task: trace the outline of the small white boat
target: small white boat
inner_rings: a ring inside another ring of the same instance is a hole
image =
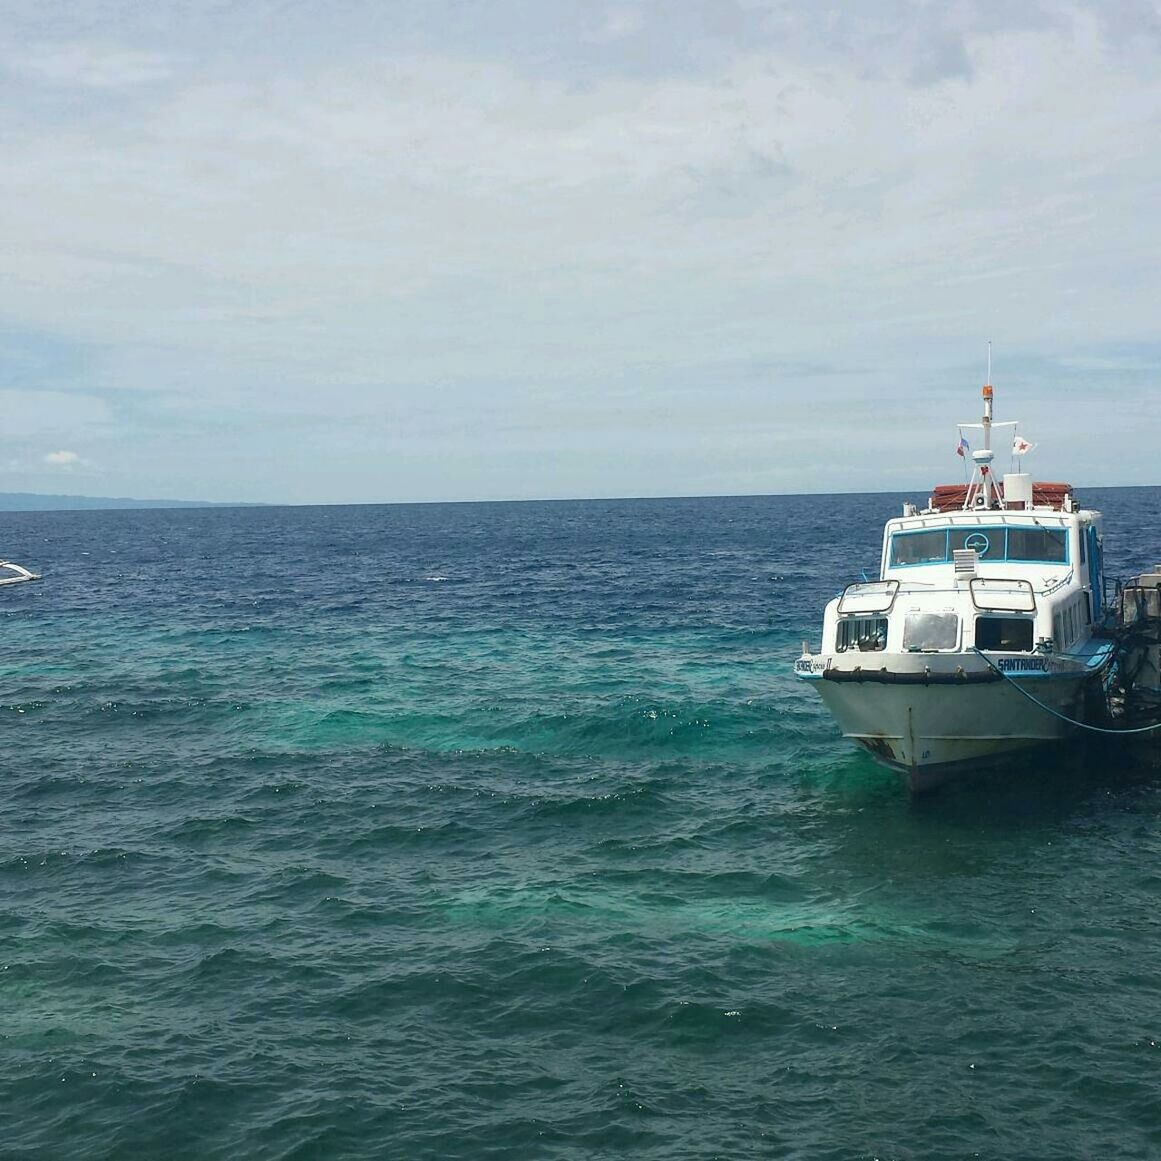
[[[27,582],[41,579],[40,575],[34,573],[22,566],[11,562],[0,561],[0,585],[6,585]]]
[[[851,583],[825,609],[821,649],[812,653],[806,645],[795,667],[798,676],[814,685],[843,732],[888,766],[902,773],[913,791],[930,788],[959,773],[986,767],[1073,736],[1103,698],[1101,680],[1113,658],[1114,642],[1099,634],[1104,590],[1100,512],[1079,508],[1070,485],[1037,483],[1026,473],[1008,473],[999,481],[993,476],[993,428],[1012,428],[1015,456],[1031,447],[1015,434],[1015,424],[993,424],[993,388],[985,385],[983,423],[961,426],[959,452],[974,465],[969,483],[937,487],[922,510],[912,503],[885,525],[879,580]],[[968,427],[982,432],[982,446],[973,452],[963,434]]]

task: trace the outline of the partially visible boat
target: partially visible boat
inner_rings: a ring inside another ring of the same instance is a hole
[[[0,585],[7,585],[42,579],[40,575],[32,572],[23,566],[8,561],[0,561]]]
[[[1118,583],[1111,619],[1118,646],[1115,668],[1108,684],[1109,720],[1132,762],[1161,769],[1161,566],[1160,562],[1150,570]]]
[[[1101,514],[1079,504],[1069,484],[1036,482],[1023,471],[994,477],[993,428],[1010,426],[1017,456],[1031,446],[1015,435],[1015,424],[993,424],[993,387],[983,386],[983,423],[960,426],[959,452],[973,467],[967,484],[938,486],[922,508],[910,503],[885,526],[878,579],[851,583],[825,607],[821,648],[804,648],[795,672],[817,690],[843,732],[882,763],[901,773],[913,791],[931,788],[957,774],[987,767],[1073,737],[1103,698],[1102,680],[1113,659],[1114,643],[1100,633],[1104,587]],[[982,430],[982,446],[972,451],[963,429]]]

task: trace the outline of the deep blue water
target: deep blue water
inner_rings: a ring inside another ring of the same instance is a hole
[[[5,514],[3,553],[44,573],[43,583],[0,590],[0,719],[6,760],[0,799],[0,1154],[5,1158],[1025,1158],[1148,1158],[1161,1152],[1161,782],[1116,767],[1030,768],[919,800],[843,740],[791,668],[804,638],[816,639],[824,601],[877,558],[880,528],[902,497],[876,495],[605,502]],[[1083,492],[1106,513],[1109,568],[1123,574],[1161,560],[1161,488]]]

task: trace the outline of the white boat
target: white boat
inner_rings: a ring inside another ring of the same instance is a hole
[[[0,561],[0,585],[6,585],[27,582],[41,579],[40,575],[32,572],[23,566],[8,561]]]
[[[983,423],[961,426],[959,452],[974,465],[967,484],[937,487],[922,510],[912,503],[885,525],[879,579],[849,584],[825,609],[821,649],[812,653],[806,643],[795,672],[816,688],[843,732],[888,766],[902,773],[913,791],[930,788],[957,774],[990,766],[1073,737],[1101,698],[1101,680],[1113,657],[1113,641],[1099,635],[1103,592],[1101,513],[1079,507],[1070,485],[1038,483],[1021,471],[994,478],[993,428],[1011,428],[1017,455],[1030,446],[1015,435],[1016,424],[993,424],[993,388],[983,387]],[[982,446],[973,452],[963,434],[968,427],[982,432]]]

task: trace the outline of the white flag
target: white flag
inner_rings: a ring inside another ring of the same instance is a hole
[[[1032,450],[1035,445],[1020,436],[1016,436],[1013,441],[1012,454],[1016,456],[1021,456]]]

